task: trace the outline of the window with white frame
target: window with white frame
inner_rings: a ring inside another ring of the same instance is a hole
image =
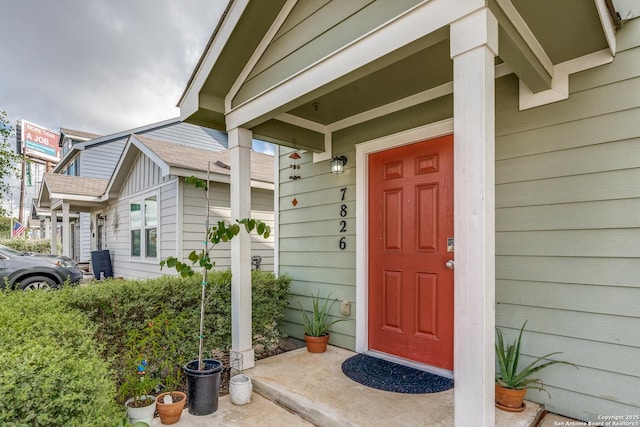
[[[130,255],[134,257],[157,259],[158,216],[158,211],[157,196],[146,197],[143,201],[138,201],[130,203]]]

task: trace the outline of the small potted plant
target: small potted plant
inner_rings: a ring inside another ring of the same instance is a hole
[[[184,362],[177,344],[187,339],[184,333],[177,326],[181,315],[172,316],[165,309],[149,323],[150,331],[147,336],[149,341],[145,351],[149,351],[158,362],[156,371],[160,379],[163,392],[157,396],[156,408],[163,425],[169,425],[178,422],[180,418],[187,399],[186,394],[178,389],[182,387],[182,371],[181,366]]]
[[[168,371],[164,380],[164,389],[168,390],[158,395],[156,399],[157,401],[156,408],[161,421],[165,425],[173,424],[179,421],[186,402],[186,393],[177,390],[182,384],[182,370],[173,366],[167,366]]]
[[[317,295],[311,295],[312,301],[312,311],[311,316],[305,311],[298,300],[301,310],[301,315],[304,327],[304,338],[307,346],[307,350],[312,353],[322,353],[326,351],[329,335],[328,330],[332,325],[346,319],[337,319],[329,322],[328,313],[334,305],[336,300],[332,301],[329,305],[330,293],[321,305],[320,300],[320,290]]]
[[[209,195],[208,188],[209,176],[206,180],[193,176],[185,178],[185,183],[203,189],[205,196],[204,248],[200,251],[193,251],[187,256],[192,265],[181,261],[175,257],[168,257],[160,262],[161,269],[165,266],[173,268],[183,277],[189,277],[196,274],[192,267],[199,266],[202,270],[199,345],[198,359],[186,363],[183,369],[187,380],[187,392],[189,404],[189,413],[193,415],[208,415],[215,412],[218,408],[218,398],[220,386],[220,374],[223,368],[222,363],[218,360],[204,358],[204,324],[206,296],[207,287],[209,287],[208,274],[215,267],[215,262],[211,257],[211,252],[217,244],[230,241],[241,232],[241,224],[248,234],[255,230],[258,235],[268,238],[271,232],[270,227],[262,221],[249,218],[245,218],[228,225],[223,221],[218,221],[217,225],[209,226]]]
[[[525,410],[524,397],[528,389],[533,389],[547,392],[540,379],[529,378],[535,373],[549,366],[556,364],[568,364],[574,366],[573,364],[567,362],[554,360],[542,362],[549,357],[561,353],[559,352],[550,353],[537,358],[524,368],[518,371],[518,364],[519,364],[522,335],[527,322],[525,321],[516,340],[511,344],[505,347],[503,336],[501,330],[496,327],[497,338],[495,346],[496,354],[498,362],[499,372],[496,372],[495,383],[496,406],[501,409],[512,412],[519,412]]]
[[[129,396],[125,403],[128,418],[130,423],[143,422],[151,426],[156,408],[156,398],[150,394],[158,385],[158,381],[150,376],[146,375],[147,360],[141,358],[135,362],[135,369],[130,369],[119,390],[120,395],[123,399]]]

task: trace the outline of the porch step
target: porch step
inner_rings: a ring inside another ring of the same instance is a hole
[[[536,426],[545,413],[544,406],[534,402],[526,401],[526,407],[524,411],[519,413],[508,412],[497,408],[495,417],[496,421],[496,427],[532,427]]]
[[[342,373],[341,366],[343,361],[356,354],[350,351],[330,346],[326,353],[316,354],[308,353],[305,348],[294,350],[258,361],[255,367],[244,372],[251,377],[256,393],[284,407],[317,426],[397,426],[401,425],[424,426],[454,426],[453,390],[431,394],[403,394],[386,392],[363,386],[350,380]],[[522,413],[511,413],[496,409],[496,426],[505,427],[533,427],[543,413],[543,406],[527,401],[527,408]]]

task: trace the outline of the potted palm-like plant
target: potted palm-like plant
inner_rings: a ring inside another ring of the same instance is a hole
[[[326,351],[329,335],[328,330],[332,325],[346,319],[338,319],[330,321],[328,316],[331,309],[337,300],[333,300],[329,305],[330,293],[321,305],[320,300],[320,290],[317,295],[311,295],[312,301],[312,311],[311,316],[306,312],[299,301],[304,328],[304,338],[307,346],[307,350],[312,353],[322,353]]]
[[[185,178],[185,184],[190,184],[204,190],[206,203],[205,208],[204,237],[204,248],[200,251],[193,251],[187,256],[192,265],[186,264],[175,257],[170,257],[160,262],[161,267],[174,268],[183,277],[190,277],[196,273],[191,266],[196,266],[202,268],[199,344],[198,359],[189,362],[183,367],[187,381],[187,394],[189,406],[189,413],[193,415],[208,415],[218,410],[218,398],[220,386],[220,376],[223,366],[219,360],[203,358],[206,290],[209,285],[208,274],[215,267],[215,262],[211,257],[211,252],[217,244],[230,241],[241,232],[241,225],[243,225],[247,233],[254,231],[265,239],[270,236],[270,227],[261,221],[249,218],[237,220],[235,224],[227,225],[224,221],[220,221],[214,226],[209,226],[209,198],[208,185],[209,179],[205,180],[192,176]]]
[[[540,379],[529,378],[535,373],[549,366],[556,364],[567,364],[576,366],[568,362],[553,360],[544,360],[562,352],[553,352],[537,358],[523,369],[518,370],[521,350],[522,335],[527,322],[525,321],[516,340],[506,348],[501,330],[496,327],[497,338],[495,347],[499,370],[496,374],[495,383],[496,406],[501,409],[513,412],[517,412],[525,410],[524,397],[528,389],[543,391],[549,394]]]

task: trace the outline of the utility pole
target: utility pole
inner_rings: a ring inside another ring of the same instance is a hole
[[[22,156],[21,179],[21,189],[20,194],[19,215],[18,219],[23,225],[25,224],[23,216],[24,212],[24,208],[26,193],[25,179],[26,171],[26,157],[24,153],[24,145],[22,145]]]

